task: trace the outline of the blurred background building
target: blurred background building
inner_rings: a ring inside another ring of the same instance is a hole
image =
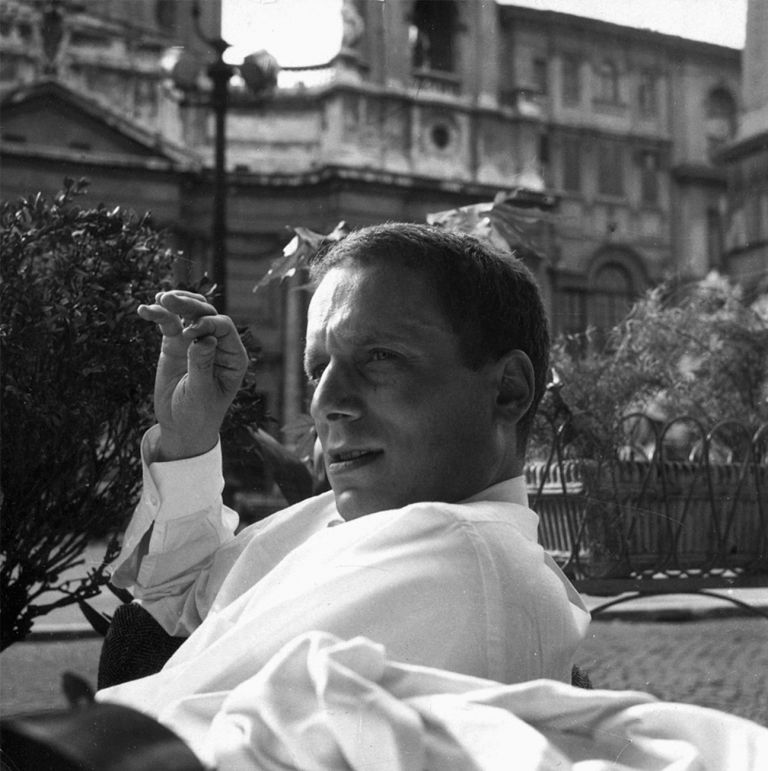
[[[768,4],[759,0],[748,0],[746,43],[743,55],[743,71],[741,97],[741,111],[737,136],[721,153],[719,159],[728,170],[728,199],[727,232],[724,257],[725,271],[748,288],[754,286],[762,279],[764,290],[768,271]]]
[[[529,233],[538,250],[524,253],[543,285],[556,331],[581,332],[591,325],[602,329],[620,320],[637,294],[665,277],[697,278],[715,268],[738,276],[750,288],[765,274],[768,210],[766,137],[768,8],[752,1],[744,84],[740,50],[565,14],[484,2],[413,0],[343,0],[341,46],[331,60],[318,66],[280,71],[276,90],[258,89],[262,56],[246,62],[230,82],[226,129],[227,212],[226,233],[228,310],[239,323],[252,325],[263,349],[262,381],[268,410],[283,423],[304,409],[299,358],[301,318],[307,296],[288,283],[251,291],[299,225],[327,233],[342,219],[354,227],[384,220],[424,221],[427,214],[481,202],[522,190],[522,201],[553,210],[556,216]],[[90,200],[150,211],[185,255],[178,277],[193,280],[211,267],[216,131],[206,67],[217,57],[195,28],[189,0],[4,0],[0,2],[1,198],[58,190],[64,175],[91,179]],[[220,35],[221,0],[201,2],[199,26],[210,40]]]

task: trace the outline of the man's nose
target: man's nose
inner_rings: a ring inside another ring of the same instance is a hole
[[[353,420],[360,417],[362,409],[362,400],[358,380],[352,366],[339,361],[331,361],[325,368],[315,388],[310,408],[310,413],[315,421]]]

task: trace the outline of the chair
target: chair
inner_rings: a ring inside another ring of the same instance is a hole
[[[27,769],[37,771],[148,771],[152,769],[167,771],[204,771],[204,767],[184,741],[159,722],[135,710],[120,705],[95,703],[81,708],[0,719],[0,768],[5,769]]]
[[[101,689],[153,674],[160,670],[186,638],[172,636],[166,633],[159,623],[141,606],[135,603],[124,603],[118,607],[113,616],[105,637],[100,656],[97,679],[97,687]]]

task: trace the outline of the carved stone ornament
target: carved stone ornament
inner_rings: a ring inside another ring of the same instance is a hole
[[[354,49],[361,39],[365,29],[364,22],[357,8],[355,0],[343,0],[341,12],[343,28],[342,35],[342,48],[347,49]]]

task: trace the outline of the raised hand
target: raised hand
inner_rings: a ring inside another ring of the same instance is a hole
[[[161,435],[155,460],[167,461],[200,455],[215,446],[222,421],[242,382],[248,363],[247,354],[232,320],[226,316],[217,314],[216,310],[202,295],[179,290],[157,293],[154,304],[139,306],[138,313],[141,318],[158,324],[163,336],[155,383],[154,401],[156,418],[160,426]]]

